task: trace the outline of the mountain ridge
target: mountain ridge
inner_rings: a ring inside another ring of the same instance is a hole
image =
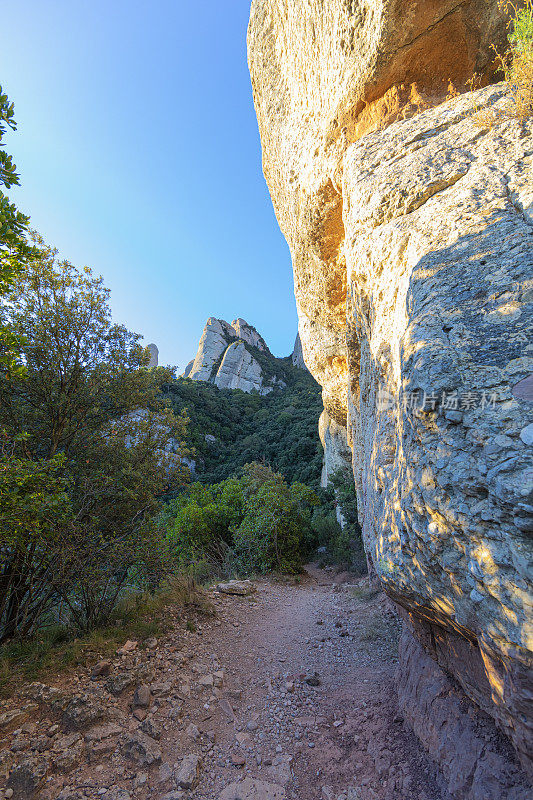
[[[299,335],[297,335],[293,352],[286,359],[278,358],[272,354],[265,340],[259,333],[256,328],[241,317],[234,319],[231,324],[222,319],[211,317],[207,320],[200,338],[195,358],[188,363],[181,377],[212,383],[219,388],[240,389],[248,394],[255,391],[264,396],[277,388],[285,389],[287,385],[285,374],[287,361],[299,368],[306,369],[302,355]]]

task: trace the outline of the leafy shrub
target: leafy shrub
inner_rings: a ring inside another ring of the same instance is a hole
[[[263,464],[254,463],[244,466],[242,478],[234,478],[209,486],[194,484],[167,505],[159,519],[159,524],[166,530],[170,549],[178,569],[189,572],[200,580],[222,574],[228,576],[235,573],[266,572],[273,570],[293,572],[299,569],[306,546],[306,538],[309,534],[312,508],[319,500],[312,490],[300,483],[289,485],[282,476]]]
[[[62,540],[61,529],[66,520],[70,518],[70,504],[66,492],[67,487],[64,472],[64,458],[58,455],[50,459],[33,460],[23,456],[23,437],[10,440],[4,432],[0,457],[0,643],[18,634],[27,635],[57,600],[58,593],[52,576],[59,578]]]
[[[159,509],[158,497],[189,478],[183,463],[186,419],[173,413],[160,397],[161,386],[173,375],[168,368],[147,369],[148,355],[139,344],[140,337],[112,323],[108,289],[88,270],[57,259],[57,252],[34,235],[34,249],[0,307],[0,321],[19,342],[25,368],[23,372],[0,372],[0,424],[7,442],[17,443],[18,451],[3,453],[0,463],[0,609],[0,641],[15,635],[26,635],[46,621],[45,616],[58,602],[69,610],[69,621],[83,631],[106,620],[127,584],[156,585],[166,560],[166,536],[158,539],[147,524]]]
[[[312,524],[319,545],[326,547],[326,560],[350,569],[357,573],[362,574],[366,573],[366,558],[357,513],[357,504],[354,481],[350,468],[346,467],[337,471],[331,478],[327,490],[323,490],[323,501],[321,507],[313,513]],[[343,524],[339,524],[339,515]]]

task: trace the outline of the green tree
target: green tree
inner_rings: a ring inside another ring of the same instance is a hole
[[[247,570],[266,572],[273,570],[284,572],[296,572],[300,569],[303,555],[306,549],[306,535],[310,528],[310,509],[319,502],[315,493],[303,484],[297,483],[289,486],[281,475],[260,464],[246,465],[243,481],[246,503],[243,521],[235,531],[235,547],[236,553],[242,564]]]
[[[71,519],[61,521],[61,560],[56,573],[51,577],[56,592],[67,603],[78,626],[86,628],[104,620],[135,569],[139,575],[141,553],[153,531],[148,522],[158,509],[158,497],[187,480],[188,471],[183,462],[187,418],[173,414],[161,398],[161,386],[172,378],[172,370],[164,368],[147,369],[149,353],[140,346],[139,336],[112,322],[107,288],[88,268],[79,269],[66,261],[58,261],[56,252],[35,236],[37,247],[11,291],[3,311],[5,322],[21,344],[26,370],[25,377],[0,375],[0,423],[9,441],[21,440],[25,460],[38,464],[61,456],[64,460],[63,473],[71,506]],[[0,530],[2,545],[11,557],[13,545],[5,530]],[[150,581],[149,569],[159,567],[146,557],[141,560],[145,576]]]
[[[29,218],[17,210],[4,191],[0,188],[0,302],[12,285],[21,265],[32,252],[26,241],[26,235]],[[8,128],[15,131],[14,106],[0,86],[0,187],[8,189],[19,184],[19,176],[12,158],[5,150],[4,138]],[[20,375],[21,367],[17,357],[18,351],[17,340],[5,326],[0,325],[0,369],[10,372],[17,371]]]
[[[22,451],[23,439],[9,441],[4,434],[0,452],[0,643],[16,634],[25,635],[31,631],[35,623],[53,604],[58,597],[53,576],[59,577],[63,525],[70,516],[70,504],[66,491],[66,483],[63,472],[64,458],[58,455],[52,459],[34,461],[25,457]]]

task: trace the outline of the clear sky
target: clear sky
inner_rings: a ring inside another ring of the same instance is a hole
[[[287,355],[292,349],[297,327],[289,251],[276,222],[261,168],[260,146],[246,60],[246,30],[251,0],[2,0],[2,25],[0,31],[0,82],[14,103],[19,130],[8,138],[8,148],[21,174],[21,187],[10,194],[37,230],[71,262],[90,265],[110,287],[114,318],[159,346],[161,363],[183,366],[193,357],[204,323],[210,315],[231,320],[239,315],[257,327],[276,355]]]

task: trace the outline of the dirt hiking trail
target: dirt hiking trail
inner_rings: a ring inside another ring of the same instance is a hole
[[[15,736],[15,752],[32,762],[12,777],[5,797],[30,797],[29,789],[45,800],[81,800],[85,798],[124,800],[370,800],[450,800],[439,784],[438,772],[411,732],[405,730],[396,706],[395,675],[399,622],[382,593],[370,593],[364,580],[358,581],[310,566],[300,583],[256,582],[257,591],[247,597],[213,593],[216,616],[202,619],[195,630],[188,630],[177,610],[170,631],[158,641],[128,645],[111,661],[99,663],[93,674],[75,677],[51,700],[54,690],[40,684],[31,689],[34,709],[29,720],[3,743],[4,748]],[[49,739],[32,747],[32,739]],[[26,795],[20,794],[24,779]]]

